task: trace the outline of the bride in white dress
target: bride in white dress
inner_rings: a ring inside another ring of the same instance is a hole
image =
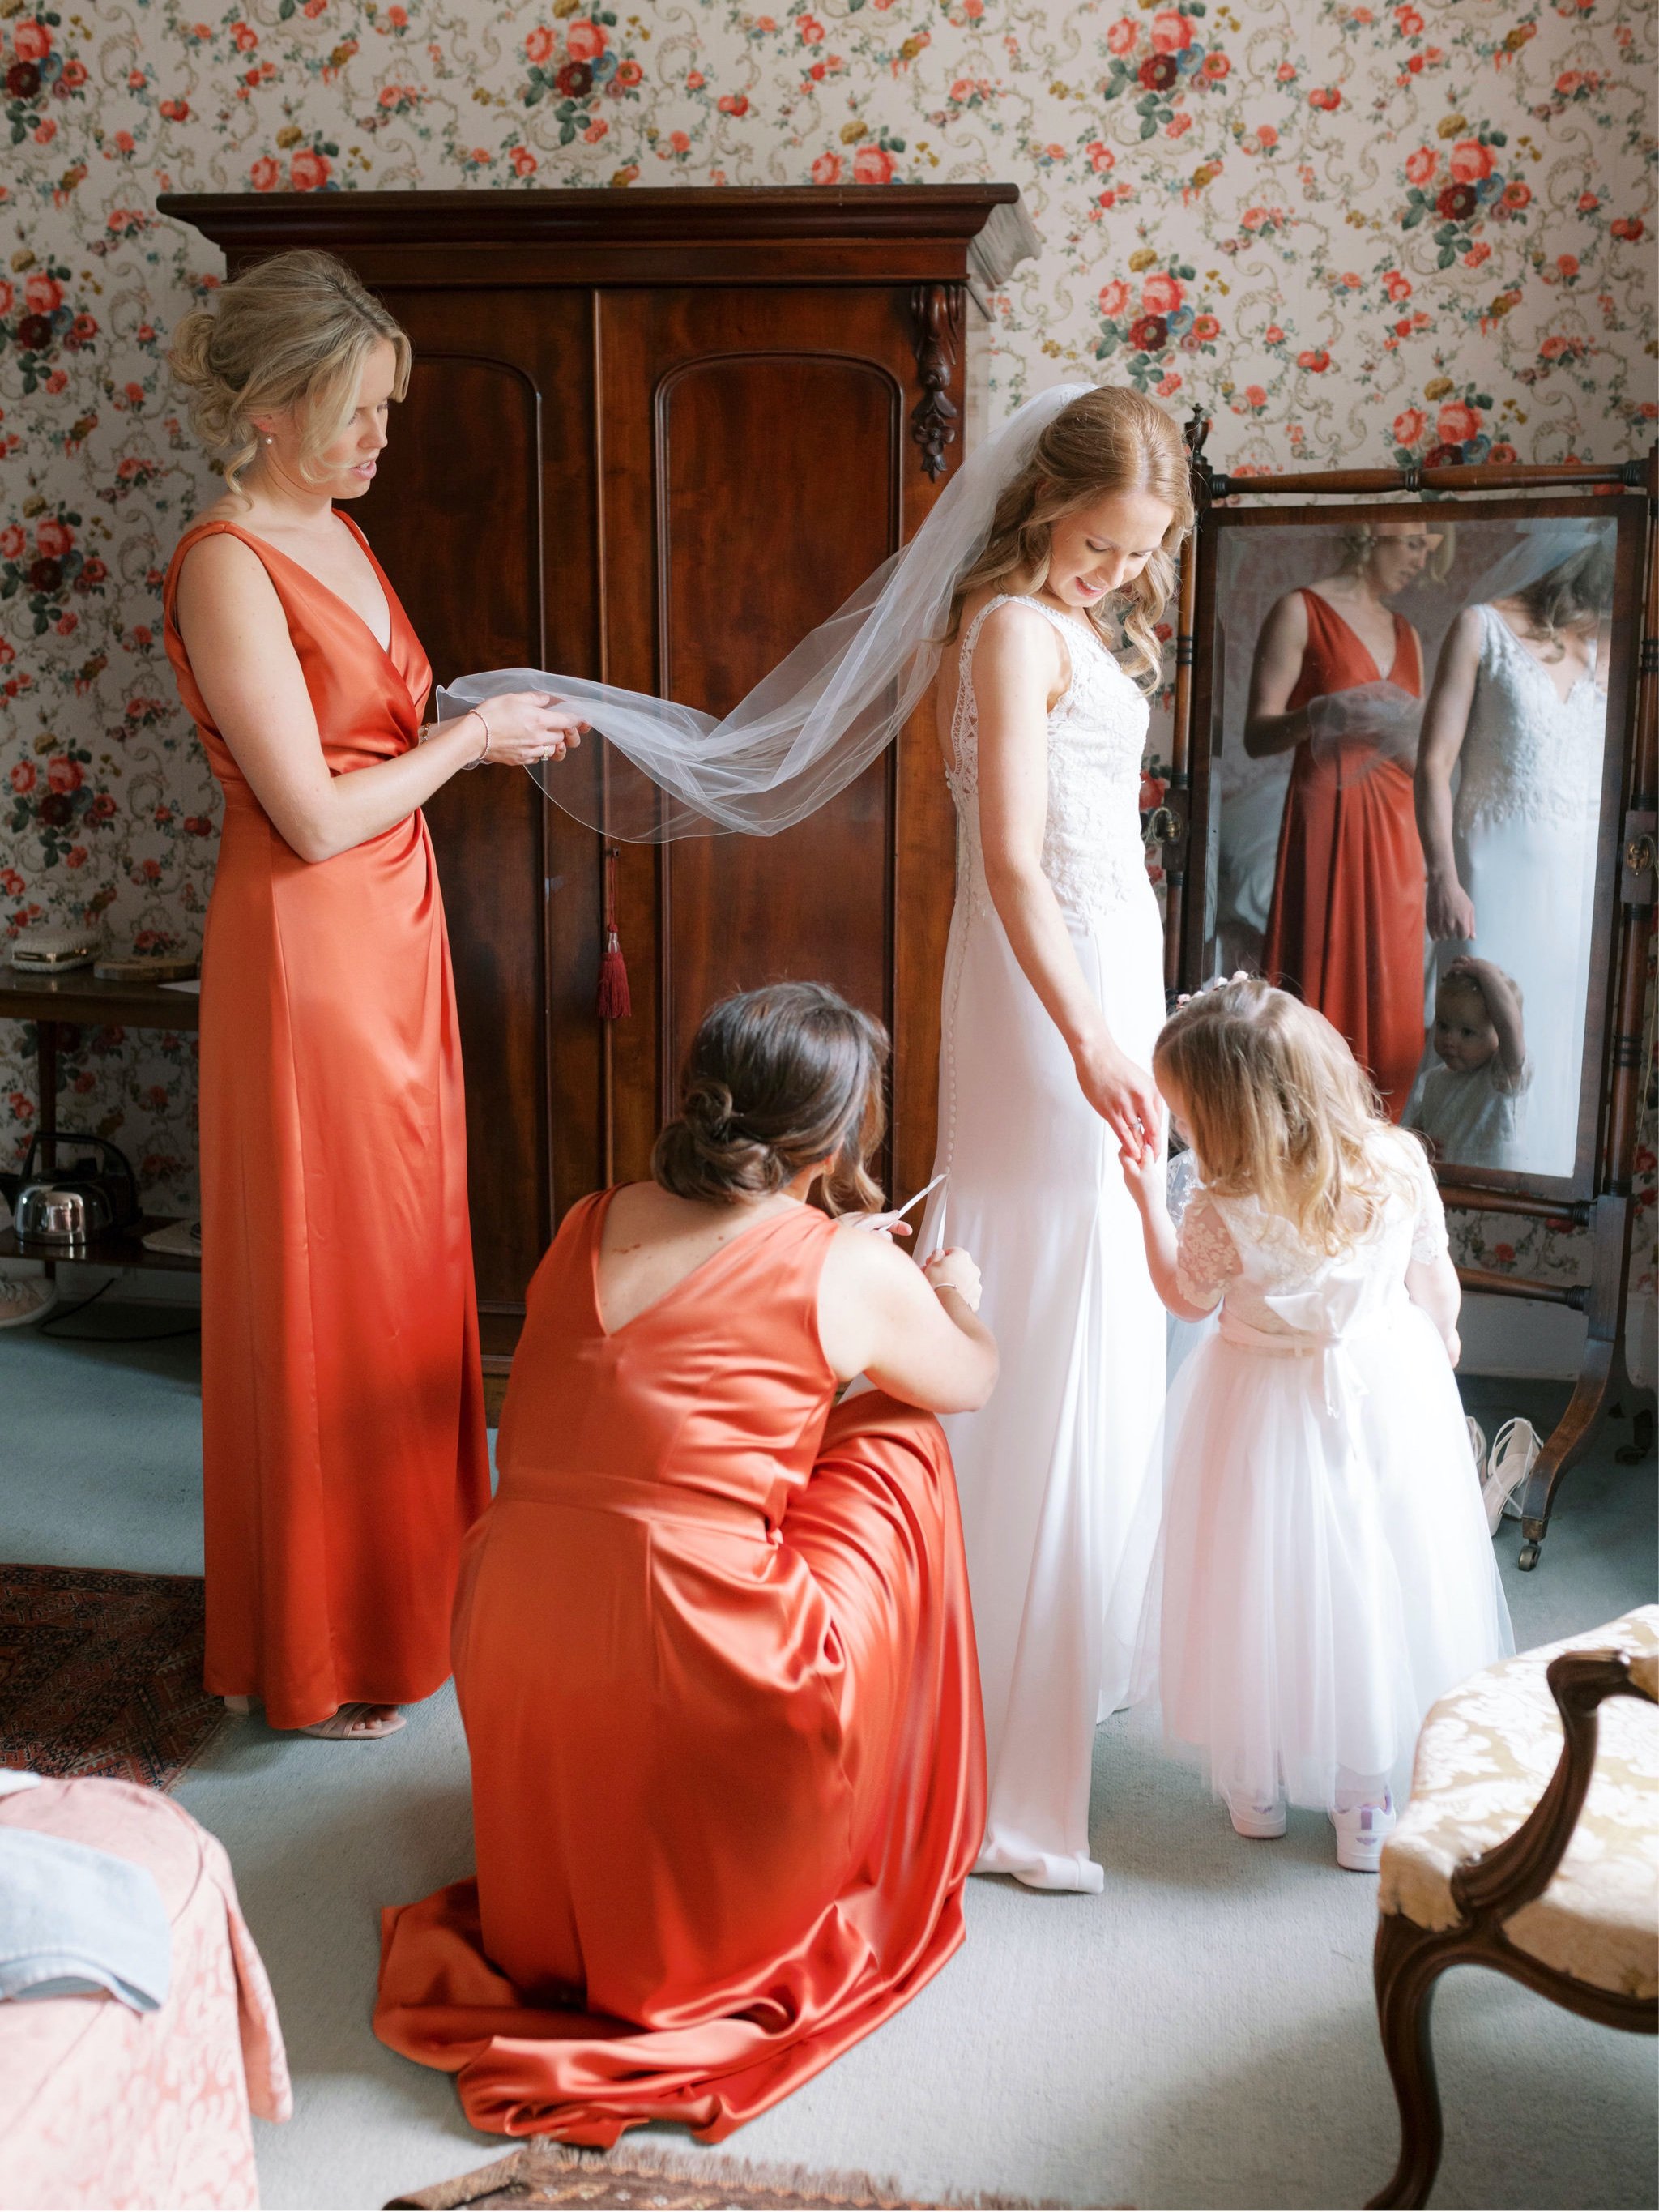
[[[1161,1131],[1150,1055],[1164,1017],[1163,930],[1142,848],[1138,801],[1148,710],[1141,684],[1157,682],[1159,651],[1151,632],[1174,582],[1174,552],[1190,521],[1185,448],[1170,416],[1132,390],[1109,387],[1079,397],[1045,430],[1024,473],[1005,491],[986,550],[960,578],[936,710],[958,817],[958,876],[944,987],[938,1172],[950,1170],[917,1240],[924,1254],[949,1234],[976,1255],[985,1283],[982,1313],[1001,1346],[1000,1381],[984,1410],[946,1420],[961,1499],[985,1709],[989,1784],[987,1837],[977,1871],[1004,1871],[1041,1888],[1099,1891],[1103,1874],[1089,1853],[1089,1796],[1095,1729],[1126,1690],[1104,1676],[1104,1612],[1163,1409],[1165,1325],[1116,1158],[1134,1124]],[[1121,659],[1094,619],[1103,611],[1127,642]]]
[[[1613,526],[1576,522],[1536,530],[1486,586],[1485,602],[1466,607],[1447,635],[1425,718],[1417,773],[1419,821],[1428,871],[1427,921],[1443,971],[1452,959],[1472,951],[1504,971],[1520,988],[1530,1077],[1516,1167],[1557,1176],[1571,1173],[1577,1140],[1607,705],[1602,630],[1611,605]]]
[[[947,1424],[963,1504],[989,1753],[990,1807],[981,1870],[1006,1870],[1042,1888],[1099,1890],[1103,1876],[1088,1853],[1088,1808],[1094,1729],[1126,1687],[1104,1677],[1104,1612],[1164,1396],[1165,1326],[1116,1158],[1144,1127],[1162,1140],[1162,1112],[1147,1069],[1163,1013],[1163,934],[1139,836],[1139,764],[1162,654],[1153,629],[1174,586],[1176,551],[1192,520],[1186,450],[1172,418],[1133,390],[1078,385],[1040,393],[957,470],[916,536],[723,718],[591,679],[519,669],[472,674],[441,695],[459,708],[511,690],[542,690],[579,707],[603,745],[603,777],[592,786],[533,769],[550,799],[611,836],[649,842],[717,830],[769,836],[806,817],[898,737],[938,679],[937,714],[959,817],[958,883],[945,983],[938,1168],[951,1170],[916,1238],[923,1255],[951,1236],[977,1254],[1002,1366],[988,1408]]]

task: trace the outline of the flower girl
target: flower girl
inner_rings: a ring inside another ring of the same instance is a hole
[[[1157,1661],[1167,1735],[1200,1751],[1241,1836],[1281,1836],[1287,1802],[1331,1812],[1341,1867],[1375,1872],[1426,1707],[1460,1680],[1514,1648],[1455,1381],[1459,1298],[1438,1194],[1419,1146],[1386,1122],[1345,1042],[1324,1017],[1261,980],[1236,978],[1187,1001],[1162,1030],[1153,1064],[1158,1083],[1196,1157],[1199,1183],[1176,1231],[1156,1150],[1122,1158],[1158,1294],[1176,1316],[1197,1321],[1220,1305],[1218,1325],[1176,1378],[1165,1422],[1167,1486],[1158,1557],[1139,1630],[1143,1685]]]

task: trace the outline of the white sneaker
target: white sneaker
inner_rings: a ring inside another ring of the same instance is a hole
[[[1483,1492],[1490,1532],[1496,1534],[1501,1518],[1521,1519],[1521,1498],[1533,1468],[1541,1450],[1541,1442],[1528,1420],[1517,1416],[1506,1422],[1492,1441]]]
[[[1336,1855],[1338,1865],[1347,1870],[1372,1874],[1378,1872],[1382,1846],[1397,1823],[1391,1796],[1387,1796],[1381,1804],[1367,1803],[1332,1812],[1331,1818],[1336,1832]]]
[[[1229,1795],[1226,1801],[1231,1824],[1240,1836],[1253,1839],[1276,1839],[1283,1837],[1286,1831],[1286,1808],[1284,1799],[1265,1803]]]

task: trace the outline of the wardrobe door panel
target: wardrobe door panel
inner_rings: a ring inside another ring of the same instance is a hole
[[[473,296],[382,288],[383,296],[410,332],[416,353],[407,398],[392,413],[392,441],[359,514],[410,613],[440,683],[471,670],[506,665],[591,668],[595,659],[586,407],[589,325],[586,301],[573,295],[503,297],[486,308]],[[521,1312],[524,1289],[552,1232],[562,1181],[583,1190],[598,1180],[591,1137],[598,1091],[591,980],[595,959],[593,839],[552,810],[522,771],[487,769],[455,777],[427,803],[452,945],[466,1077],[470,1195],[480,1307],[486,1316]]]
[[[892,550],[902,396],[890,379],[866,361],[783,352],[704,359],[672,375],[658,392],[655,422],[660,663],[667,696],[722,714],[838,605]],[[891,840],[890,757],[884,756],[808,821],[772,837],[684,840],[666,848],[661,887],[664,907],[663,1109],[670,1112],[678,1063],[704,1010],[726,992],[784,977],[823,980],[885,1022],[891,1016],[887,953]]]
[[[892,291],[778,289],[605,295],[601,304],[607,659],[612,679],[723,713],[913,532],[934,495],[907,428],[916,367],[907,296]],[[936,1034],[938,975],[930,957],[919,988],[900,988],[895,957],[896,866],[902,850],[922,856],[915,895],[936,905],[940,945],[951,893],[948,811],[908,836],[897,811],[908,748],[932,743],[930,730],[914,727],[846,790],[797,828],[769,838],[690,840],[623,858],[624,941],[657,953],[631,1036],[618,1035],[614,1109],[619,1172],[641,1172],[660,1115],[672,1109],[680,1061],[701,1013],[721,994],[785,976],[825,981],[897,1030],[921,1007],[925,1035]],[[925,1164],[933,1147],[934,1046],[920,1091],[895,1117],[894,1171],[902,1180]]]

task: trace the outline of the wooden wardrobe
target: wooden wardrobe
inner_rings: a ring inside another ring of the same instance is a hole
[[[441,683],[471,670],[519,665],[593,676],[722,713],[920,525],[972,434],[969,362],[987,295],[1036,244],[1013,185],[854,189],[686,189],[165,196],[158,204],[225,250],[232,272],[275,249],[318,246],[349,262],[409,331],[416,365],[376,485],[355,509],[406,605]],[[933,1147],[939,982],[952,894],[955,829],[926,715],[888,753],[808,822],[769,840],[727,837],[619,849],[617,897],[634,1012],[616,1024],[597,1017],[606,845],[511,771],[458,776],[429,805],[457,976],[466,1071],[471,1215],[487,1368],[509,1362],[529,1278],[567,1206],[606,1181],[641,1176],[692,1030],[709,1002],[776,977],[822,978],[888,1024],[895,1040],[888,1176],[905,1195],[925,1178]]]

